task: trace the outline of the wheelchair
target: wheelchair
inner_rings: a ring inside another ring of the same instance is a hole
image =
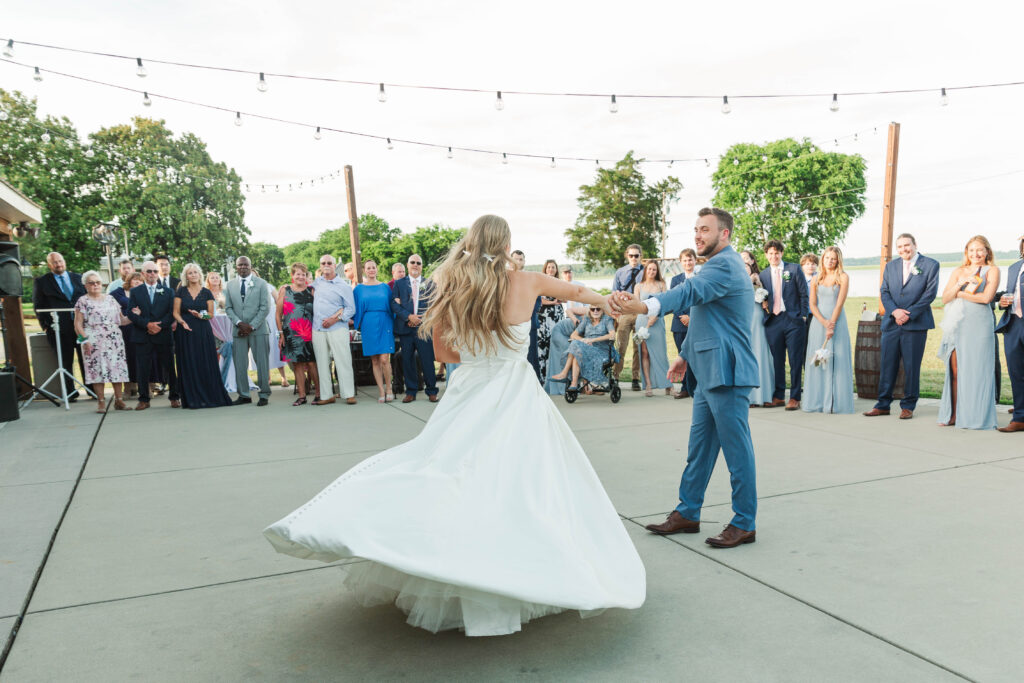
[[[593,382],[580,375],[580,386],[576,388],[567,387],[564,396],[567,403],[573,404],[583,391],[588,388],[594,393],[607,393],[612,403],[618,403],[621,398],[621,390],[614,371],[616,350],[612,342],[608,348],[608,357],[602,365],[601,371],[604,381]],[[572,381],[567,378],[566,382]]]

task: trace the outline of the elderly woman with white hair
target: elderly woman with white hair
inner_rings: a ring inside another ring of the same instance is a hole
[[[116,410],[125,410],[126,406],[122,399],[123,386],[129,379],[124,343],[120,327],[128,321],[122,314],[120,305],[114,297],[105,293],[100,276],[96,271],[90,270],[83,274],[82,281],[86,289],[86,295],[79,298],[74,307],[75,311],[74,324],[83,353],[83,368],[85,382],[91,385],[98,399],[97,413],[105,413],[104,383],[111,382],[114,392]]]
[[[173,314],[177,324],[175,335],[175,352],[177,359],[182,404],[184,408],[194,409],[227,406],[232,402],[222,382],[213,332],[210,321],[215,313],[215,298],[209,289],[203,286],[203,273],[196,263],[188,263],[182,270],[181,283],[175,293]]]

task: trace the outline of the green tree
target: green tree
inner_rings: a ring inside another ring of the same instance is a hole
[[[862,156],[823,151],[814,147],[808,138],[799,141],[790,138],[759,145],[747,143],[732,145],[723,156],[712,177],[712,184],[715,191],[714,204],[730,211],[736,220],[732,243],[735,248],[760,251],[768,239],[780,240],[791,260],[805,253],[820,254],[825,247],[840,243],[853,221],[864,214],[865,162]]]
[[[567,254],[572,257],[582,259],[587,267],[602,265],[621,266],[626,248],[633,243],[639,244],[648,255],[658,253],[658,243],[661,238],[664,221],[663,209],[678,198],[682,185],[678,179],[671,176],[653,185],[647,183],[639,167],[643,159],[635,159],[632,150],[611,169],[598,169],[594,184],[581,186],[578,201],[580,213],[573,227],[564,231],[568,239]]]
[[[272,285],[279,286],[289,282],[289,272],[285,257],[285,253],[279,246],[263,241],[251,243],[244,252],[250,259],[254,270],[265,280]]]

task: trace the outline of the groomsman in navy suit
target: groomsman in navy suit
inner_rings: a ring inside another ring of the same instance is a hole
[[[403,374],[406,384],[406,395],[401,402],[406,403],[414,401],[418,390],[418,376],[416,358],[418,353],[422,367],[426,394],[431,402],[438,402],[438,391],[434,366],[434,353],[431,338],[421,339],[417,333],[433,292],[433,283],[422,277],[423,260],[419,254],[412,254],[407,261],[408,276],[395,281],[392,293],[391,309],[395,316],[395,333],[400,337],[401,345]]]
[[[133,288],[129,294],[129,309],[127,316],[132,322],[132,341],[136,346],[136,358],[139,398],[136,410],[144,410],[150,407],[150,382],[155,358],[158,366],[162,368],[168,383],[171,408],[180,408],[177,379],[174,366],[172,333],[174,292],[158,281],[158,268],[155,262],[148,261],[141,265],[145,283]]]
[[[999,307],[1003,309],[1003,314],[995,329],[1004,335],[1004,346],[1013,399],[1013,415],[1007,427],[998,428],[1002,432],[1011,432],[1024,431],[1024,312],[1022,308],[1024,296],[1024,235],[1019,241],[1020,259],[1010,267],[1008,272],[1007,289],[999,301]]]
[[[881,324],[881,351],[878,399],[873,409],[864,413],[865,416],[889,415],[893,391],[902,359],[905,380],[900,419],[911,419],[919,396],[920,369],[927,337],[927,331],[935,327],[931,306],[937,294],[939,267],[938,261],[922,255],[917,251],[916,241],[912,235],[905,233],[898,236],[895,248],[900,258],[890,261],[885,267],[880,292],[881,301],[886,313]]]
[[[764,403],[764,407],[777,407],[785,405],[785,410],[794,411],[799,408],[807,330],[806,320],[809,313],[809,291],[804,274],[797,264],[783,262],[784,245],[779,240],[769,240],[764,248],[770,265],[759,274],[762,285],[768,292],[766,300],[768,307],[764,320],[766,338],[774,361],[775,385],[772,401]],[[787,353],[790,365],[790,401],[785,403],[785,365]]]
[[[669,289],[681,287],[686,280],[696,275],[696,253],[693,249],[688,248],[681,250],[679,258],[684,271],[671,278]],[[671,328],[678,353],[680,354],[689,328],[690,308],[688,307],[682,310],[673,312]],[[686,398],[694,394],[696,385],[696,379],[688,363],[685,375],[679,392],[673,395],[676,399]]]

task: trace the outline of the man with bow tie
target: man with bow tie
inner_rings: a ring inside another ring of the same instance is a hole
[[[57,252],[50,252],[46,260],[50,272],[34,280],[33,303],[35,309],[72,309],[78,299],[86,293],[80,274],[68,271],[63,256]],[[59,343],[64,368],[73,374],[73,357],[77,355],[80,369],[84,378],[84,368],[81,350],[76,343],[77,335],[74,328],[72,312],[59,313],[60,339],[56,337],[51,313],[36,314],[46,335],[48,343],[55,352]],[[70,402],[77,400],[78,394],[73,381],[64,376]]]
[[[158,268],[155,262],[147,261],[141,266],[145,284],[134,287],[129,294],[129,308],[127,316],[132,322],[131,340],[135,347],[136,367],[138,383],[139,399],[135,410],[144,410],[150,408],[150,382],[155,360],[167,380],[170,405],[174,408],[180,407],[178,384],[174,363],[172,332],[174,292],[158,281]]]
[[[901,410],[900,419],[911,419],[919,396],[920,370],[927,338],[927,331],[935,327],[931,306],[936,297],[940,263],[917,252],[916,240],[908,232],[897,236],[895,246],[900,259],[894,259],[885,265],[879,297],[886,312],[881,324],[880,370],[877,402],[871,410],[863,414],[870,417],[890,414],[890,405],[901,361],[904,369],[904,396],[900,401]]]
[[[423,261],[421,255],[413,254],[408,258],[407,265],[408,276],[395,281],[391,309],[395,316],[395,333],[399,336],[401,344],[403,374],[406,385],[406,395],[401,402],[406,403],[414,401],[419,388],[416,355],[418,354],[423,373],[426,394],[431,402],[439,401],[434,365],[435,361],[432,340],[419,338],[418,331],[433,292],[433,284],[422,276]]]

